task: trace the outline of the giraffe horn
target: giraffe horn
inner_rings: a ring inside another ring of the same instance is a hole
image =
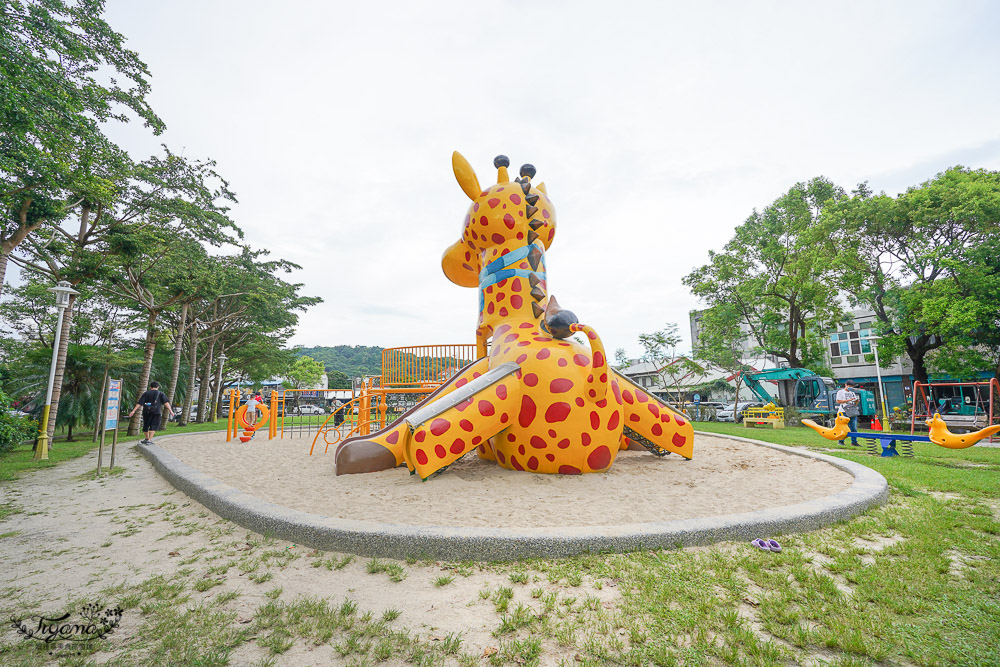
[[[472,167],[469,163],[459,152],[455,151],[452,156],[453,170],[455,176],[459,184],[465,193],[470,199],[475,200],[482,190],[479,185],[476,175]]]
[[[507,169],[509,165],[509,157],[502,155],[498,155],[494,160],[494,165],[498,170],[498,174],[497,183],[500,184],[509,182],[509,177]]]
[[[547,195],[547,191],[545,187],[545,183],[543,182],[534,187],[538,190]]]

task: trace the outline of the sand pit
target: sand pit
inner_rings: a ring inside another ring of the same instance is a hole
[[[609,473],[578,476],[540,475],[511,471],[469,455],[425,483],[402,468],[364,475],[335,476],[332,453],[308,455],[310,440],[300,439],[268,440],[260,435],[250,443],[224,442],[224,435],[218,432],[158,439],[159,446],[196,470],[256,497],[284,507],[338,519],[400,525],[499,528],[614,526],[736,514],[803,503],[847,490],[855,480],[851,474],[828,463],[740,441],[697,434],[695,459],[687,462],[675,455],[659,459],[645,452],[621,452]]]

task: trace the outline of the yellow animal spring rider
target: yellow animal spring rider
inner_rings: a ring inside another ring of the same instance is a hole
[[[851,432],[848,426],[850,419],[839,411],[833,428],[821,426],[810,419],[801,419],[802,423],[816,431],[826,439],[840,441],[848,437],[868,439],[880,443],[882,450],[881,457],[899,456],[899,452],[895,449],[897,441],[902,446],[904,455],[912,456],[912,442],[931,442],[937,445],[951,449],[962,449],[970,447],[983,439],[1000,432],[1000,425],[991,426],[972,433],[964,434],[955,434],[949,431],[945,422],[938,413],[925,422],[929,429],[929,434],[925,436],[885,433],[871,433]]]

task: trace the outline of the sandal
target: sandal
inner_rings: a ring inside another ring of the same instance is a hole
[[[767,547],[771,551],[777,553],[781,553],[782,549],[779,543],[773,539],[765,540],[761,540]]]

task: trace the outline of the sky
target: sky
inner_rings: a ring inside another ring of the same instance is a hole
[[[1000,170],[1000,4],[993,2],[520,2],[400,2],[108,0],[106,18],[148,65],[152,76],[151,105],[168,127],[159,138],[135,123],[108,131],[138,160],[157,151],[161,142],[191,158],[212,158],[240,200],[231,212],[250,244],[303,267],[288,277],[325,301],[302,316],[292,344],[398,346],[474,342],[478,295],[447,281],[440,268],[441,253],[458,238],[469,201],[452,176],[451,153],[457,149],[472,163],[482,184],[496,182],[495,155],[508,155],[513,169],[532,162],[558,212],[558,231],[546,257],[551,295],[597,330],[609,351],[621,347],[638,357],[638,336],[677,322],[689,348],[688,312],[701,306],[680,280],[728,241],[737,225],[797,183],[822,174],[848,190],[865,180],[873,190],[896,194],[956,164]]]

